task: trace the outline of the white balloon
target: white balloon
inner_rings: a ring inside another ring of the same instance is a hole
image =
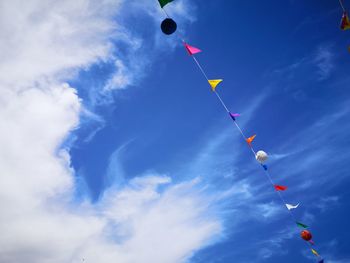
[[[261,163],[265,162],[268,158],[268,157],[267,153],[261,150],[257,152],[256,155],[256,159]]]

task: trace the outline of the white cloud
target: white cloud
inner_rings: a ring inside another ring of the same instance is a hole
[[[1,2],[1,12],[2,22],[0,26],[0,36],[2,40],[0,44],[0,81],[8,86],[15,87],[38,81],[42,78],[60,77],[65,78],[71,75],[70,71],[79,67],[88,67],[91,63],[101,59],[106,59],[111,48],[109,35],[116,25],[110,21],[110,17],[118,7],[121,1],[111,1],[105,0],[101,2],[80,0],[74,1],[49,1],[37,0],[26,2],[16,0]]]
[[[321,212],[325,212],[327,210],[334,208],[334,206],[340,205],[339,204],[339,196],[329,196],[325,197],[321,197],[320,199],[315,205]]]
[[[221,231],[221,222],[207,213],[213,203],[196,187],[195,183],[190,182],[169,186],[161,192],[158,188],[162,185],[171,183],[170,178],[166,177],[153,175],[135,179],[123,189],[111,189],[105,193],[97,208],[89,203],[79,207],[73,206],[74,212],[67,209],[68,205],[60,200],[47,202],[25,211],[18,210],[12,215],[8,212],[3,215],[3,219],[12,216],[11,220],[1,222],[2,229],[0,261],[9,263],[22,261],[31,262],[79,262],[82,258],[94,262],[108,262],[112,260],[120,262],[150,262],[168,263],[183,262],[191,256],[193,252],[207,244],[215,236],[219,235]]]
[[[278,204],[278,205],[273,202],[268,202],[270,203],[264,203],[256,205],[257,215],[259,218],[268,219],[275,216],[280,212],[282,212],[282,210],[280,204]]]
[[[316,53],[314,58],[314,62],[318,68],[319,70],[318,69],[319,80],[323,80],[328,79],[334,67],[334,56],[332,52],[331,51],[330,47],[322,46],[320,47],[319,47]]]
[[[208,212],[215,203],[214,198],[208,198],[197,182],[172,183],[168,177],[155,175],[133,180],[122,189],[111,188],[98,203],[92,205],[87,199],[78,204],[74,199],[75,183],[68,150],[60,147],[72,130],[79,126],[79,117],[82,112],[88,117],[75,90],[65,82],[73,77],[79,70],[88,68],[93,64],[109,60],[112,53],[110,38],[118,27],[111,18],[119,12],[122,1],[99,0],[53,1],[36,0],[30,1],[13,0],[0,2],[0,116],[1,120],[0,139],[0,208],[0,262],[13,263],[17,262],[42,263],[81,262],[82,258],[87,262],[118,262],[123,263],[146,262],[184,262],[197,250],[206,245],[221,232],[221,222]],[[127,84],[126,80],[119,79],[117,84]]]
[[[112,77],[112,78],[107,81],[107,83],[104,88],[107,92],[108,91],[115,89],[115,88],[124,89],[132,83],[132,73],[128,71],[127,67],[124,64],[122,60],[117,59],[115,62],[116,72]]]
[[[137,178],[132,181],[128,187],[116,194],[107,192],[102,201],[102,206],[105,207],[104,212],[108,218],[114,220],[119,227],[123,232],[117,232],[118,236],[123,237],[125,241],[121,247],[126,253],[129,262],[142,262],[146,261],[159,262],[182,262],[194,251],[207,242],[212,236],[220,233],[221,227],[219,221],[213,219],[211,215],[208,215],[208,209],[212,203],[209,198],[202,194],[200,188],[196,190],[197,181],[178,184],[171,187],[162,192],[155,190],[161,185],[168,184],[171,182],[169,177],[162,177],[152,175],[142,178]],[[151,247],[156,248],[156,253]],[[147,242],[149,246],[145,245]]]

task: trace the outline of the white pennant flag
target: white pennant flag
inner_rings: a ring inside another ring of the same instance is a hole
[[[286,204],[287,209],[289,210],[297,208],[299,206],[299,202],[297,205]]]

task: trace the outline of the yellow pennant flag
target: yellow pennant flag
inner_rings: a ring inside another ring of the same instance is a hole
[[[317,251],[313,249],[311,249],[312,253],[316,256],[318,257],[319,255]]]
[[[223,81],[223,79],[216,79],[212,80],[208,80],[209,83],[212,88],[212,91],[215,91],[216,87],[219,83]]]

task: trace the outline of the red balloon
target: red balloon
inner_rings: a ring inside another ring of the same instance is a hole
[[[307,230],[303,230],[301,233],[301,238],[305,240],[306,241],[310,241],[312,238],[312,234]]]

